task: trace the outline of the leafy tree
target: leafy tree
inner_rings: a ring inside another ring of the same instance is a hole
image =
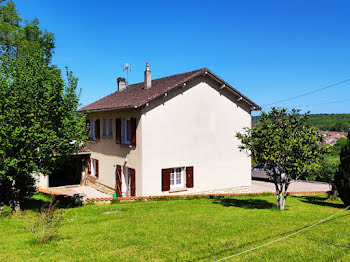
[[[33,193],[35,180],[31,174],[50,174],[58,164],[68,158],[82,146],[87,137],[84,120],[86,116],[75,113],[80,103],[77,93],[77,78],[67,69],[67,82],[62,79],[61,72],[56,66],[51,64],[51,59],[55,45],[53,34],[40,30],[38,19],[23,24],[12,1],[7,2],[1,1],[0,10],[0,193],[0,204],[5,203],[17,208],[22,200]]]
[[[320,169],[315,174],[315,180],[318,181],[325,182],[331,185],[331,189],[329,193],[329,197],[336,199],[338,195],[338,192],[335,183],[335,175],[337,171],[339,165],[339,161],[340,160],[329,157],[325,157],[321,162]]]
[[[292,179],[298,179],[301,177],[306,177],[316,171],[319,167],[323,155],[328,149],[320,144],[321,136],[305,123],[308,118],[308,114],[300,116],[299,111],[294,109],[289,113],[287,109],[273,108],[270,113],[262,112],[261,117],[257,125],[251,129],[247,128],[245,134],[237,133],[237,137],[241,140],[242,144],[239,149],[248,151],[259,166],[265,170],[267,174],[274,183],[276,188],[277,206],[280,210],[284,210],[288,187]]]
[[[334,156],[339,156],[341,151],[342,147],[346,145],[347,141],[346,137],[343,137],[339,138],[336,142],[331,148],[331,155]]]
[[[339,195],[342,200],[346,205],[350,205],[350,137],[348,136],[347,140],[347,144],[343,146],[341,151],[340,158],[340,164],[335,176],[335,184],[336,184]]]

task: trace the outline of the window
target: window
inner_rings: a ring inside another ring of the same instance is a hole
[[[136,146],[136,133],[137,123],[136,118],[125,119],[117,118],[116,121],[116,144],[119,144]]]
[[[102,136],[107,137],[111,137],[113,136],[113,132],[112,119],[103,119],[102,129],[103,128]]]
[[[112,119],[109,119],[108,122],[108,135],[109,137],[113,137],[113,128]]]
[[[90,120],[90,140],[92,141],[96,141],[96,127],[95,122],[94,120]]]
[[[97,179],[99,175],[99,161],[96,159],[92,159],[91,163],[92,167],[91,169],[92,171],[92,175],[96,177]]]
[[[184,185],[184,181],[183,174],[184,168],[172,168],[170,174],[170,186],[171,188],[178,187],[183,187]]]
[[[122,119],[121,124],[121,144],[130,145],[131,143],[131,120]]]
[[[194,187],[193,170],[194,170],[193,166],[189,166],[185,168],[184,167],[180,168],[172,168],[162,169],[161,172],[161,177],[162,191],[169,191],[173,189],[192,188]]]
[[[102,136],[107,136],[107,132],[106,119],[103,119],[102,127],[103,129]]]
[[[90,120],[90,141],[100,141],[100,120],[98,119],[96,120]]]

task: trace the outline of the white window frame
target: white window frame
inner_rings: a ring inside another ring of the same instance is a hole
[[[185,167],[179,167],[175,168],[171,168],[170,175],[170,189],[183,188],[185,187],[185,175],[184,177],[185,171]]]

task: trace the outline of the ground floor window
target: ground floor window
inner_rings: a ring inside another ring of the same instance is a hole
[[[184,180],[183,176],[184,172],[184,168],[172,168],[170,174],[170,187],[172,188],[179,187],[183,187],[184,185]]]
[[[193,166],[189,166],[185,167],[170,168],[162,169],[161,172],[161,181],[162,191],[169,191],[173,189],[178,190],[176,189],[187,188],[193,188],[193,181],[194,183],[193,174],[193,170],[194,170]]]

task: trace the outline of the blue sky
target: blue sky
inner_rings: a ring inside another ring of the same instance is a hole
[[[350,78],[350,21],[349,17],[350,1],[276,1],[143,1],[102,1],[76,0],[72,1],[16,0],[16,4],[20,14],[24,19],[38,18],[42,27],[55,34],[57,48],[54,57],[53,62],[63,69],[66,65],[79,77],[79,87],[82,88],[81,101],[82,105],[88,104],[116,90],[116,78],[123,75],[122,66],[125,61],[131,63],[130,84],[142,81],[146,61],[150,62],[152,77],[156,78],[206,67],[224,79],[258,104],[263,105],[314,90],[345,79]],[[335,102],[350,99],[350,82],[298,99],[279,104],[286,107],[296,107],[316,113],[350,113],[350,100],[343,102]]]

